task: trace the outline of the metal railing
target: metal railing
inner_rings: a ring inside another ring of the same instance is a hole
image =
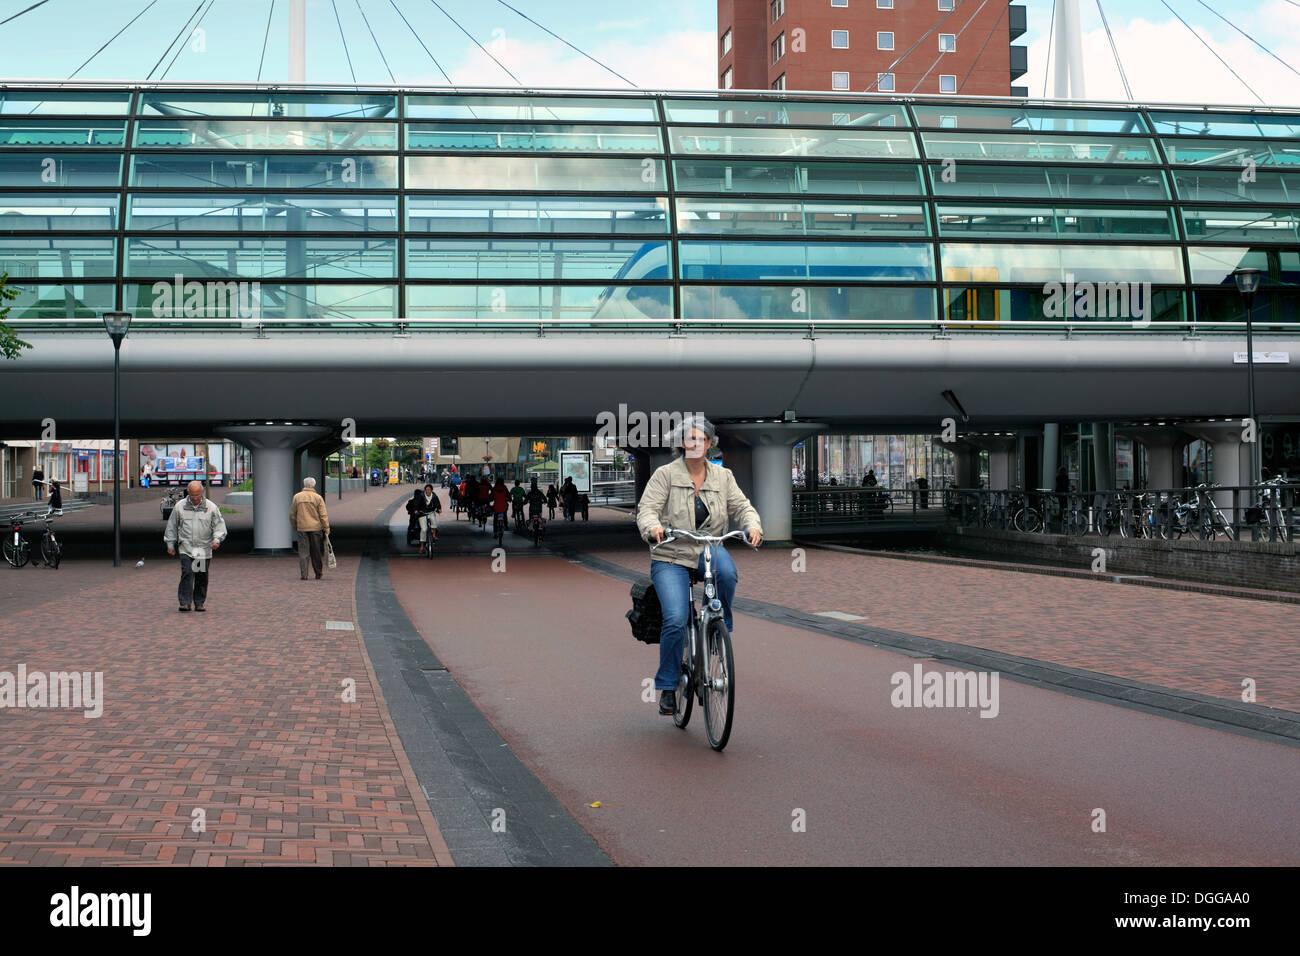
[[[839,529],[865,527],[941,523],[945,517],[942,508],[941,491],[935,489],[923,490],[913,488],[893,489],[881,487],[846,486],[818,489],[814,491],[796,490],[792,491],[792,524],[802,529]]]
[[[1289,541],[1300,531],[1300,484],[1274,481],[1255,486],[1202,485],[1175,488],[1115,489],[1083,493],[1017,489],[999,490],[954,488],[943,492],[942,507],[950,519],[960,526],[1029,533],[1175,540],[1186,535],[1201,539]]]

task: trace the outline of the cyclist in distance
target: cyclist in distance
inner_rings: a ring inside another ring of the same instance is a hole
[[[637,527],[644,540],[657,544],[665,537],[665,526],[678,527],[709,535],[726,534],[729,519],[747,532],[746,541],[754,549],[762,542],[761,518],[738,486],[730,469],[708,462],[706,455],[717,435],[714,425],[701,415],[686,416],[670,441],[678,456],[673,461],[656,469],[649,479],[637,508]],[[654,685],[660,691],[659,714],[674,714],[689,607],[690,568],[703,573],[703,544],[682,537],[651,552],[651,575],[663,612],[659,666]],[[734,562],[723,546],[713,546],[713,569],[727,629],[733,631],[732,606],[738,575]]]
[[[508,526],[511,496],[503,478],[498,477],[492,491],[492,501],[493,517],[500,516]]]
[[[518,521],[522,521],[524,514],[524,504],[527,494],[525,490],[522,486],[521,480],[516,479],[513,487],[510,491],[512,505],[513,517]]]
[[[528,506],[528,518],[530,521],[535,517],[540,517],[542,510],[546,505],[546,496],[539,488],[535,477],[531,479],[531,486],[526,496],[525,501]]]

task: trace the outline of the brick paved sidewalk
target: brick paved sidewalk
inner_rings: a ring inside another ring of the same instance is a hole
[[[1258,705],[1300,712],[1300,609],[1293,605],[1024,573],[1001,569],[936,564],[806,548],[806,572],[793,572],[790,550],[764,549],[757,552],[734,546],[730,548],[740,572],[739,595],[811,613],[838,611],[864,616],[869,625],[1241,702],[1242,679],[1255,680]],[[648,549],[634,544],[607,547],[577,539],[569,543],[625,567],[649,573]]]
[[[354,865],[447,864],[450,858],[381,701],[358,631],[325,630],[326,620],[355,621],[354,584],[358,558],[340,553],[338,569],[319,581],[299,581],[296,557],[253,557],[219,553],[213,563],[207,614],[179,614],[176,609],[177,562],[165,556],[116,569],[96,562],[69,562],[57,571],[0,568],[0,589],[6,612],[0,626],[0,671],[102,670],[104,715],[87,720],[80,710],[0,709],[0,863],[242,865],[275,863]],[[342,701],[343,680],[355,681],[356,703]],[[191,831],[192,812],[206,813],[206,832]],[[393,497],[367,495],[366,507],[376,512]]]

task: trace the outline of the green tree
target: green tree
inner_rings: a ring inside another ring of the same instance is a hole
[[[17,298],[17,291],[7,287],[8,273],[0,273],[0,353],[7,359],[12,360],[18,357],[21,349],[32,348],[31,344],[19,339],[14,331],[4,323],[11,308],[4,303]]]

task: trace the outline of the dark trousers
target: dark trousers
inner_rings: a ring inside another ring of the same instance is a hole
[[[206,602],[211,559],[193,559],[184,553],[180,554],[181,576],[178,591],[178,606],[188,606],[192,603],[201,606]]]
[[[317,578],[322,575],[323,531],[298,531],[298,553],[300,564],[300,573],[302,578],[307,578],[307,568],[309,559]]]

